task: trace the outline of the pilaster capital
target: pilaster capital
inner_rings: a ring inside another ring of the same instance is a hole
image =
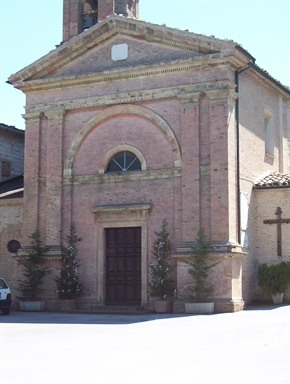
[[[237,99],[239,94],[232,89],[222,89],[220,90],[216,90],[206,91],[206,95],[210,101],[215,101],[228,99],[233,101]]]
[[[199,101],[199,92],[190,92],[192,93],[187,93],[179,94],[178,93],[177,98],[181,103],[181,104],[198,103]]]
[[[22,117],[25,119],[26,123],[38,123],[40,120],[41,113],[39,112],[31,112],[33,113],[22,114]]]
[[[59,110],[53,110],[45,111],[45,116],[50,120],[62,120],[64,118],[65,114],[65,110],[63,109]]]

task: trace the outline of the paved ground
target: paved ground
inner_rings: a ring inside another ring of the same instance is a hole
[[[172,384],[216,383],[233,384],[270,384],[290,383],[290,305],[280,307],[256,307],[239,313],[191,316],[179,315],[108,315],[12,312],[9,316],[0,316],[0,384],[91,384]]]

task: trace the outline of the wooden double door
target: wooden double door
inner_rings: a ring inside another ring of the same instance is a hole
[[[106,229],[106,305],[113,306],[141,306],[141,227],[126,227],[124,228],[110,228]]]

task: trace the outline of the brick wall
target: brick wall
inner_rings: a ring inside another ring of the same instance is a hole
[[[290,208],[289,204],[290,198],[290,188],[273,188],[275,189],[255,190],[253,201],[253,209],[255,213],[255,223],[253,237],[253,244],[255,256],[255,262],[253,266],[255,269],[255,273],[257,273],[258,266],[264,263],[271,264],[275,264],[284,261],[290,261],[290,224],[284,223],[281,230],[282,234],[282,255],[281,257],[277,255],[277,224],[264,224],[263,221],[278,218],[275,214],[277,207],[281,207],[282,213],[281,218],[290,218]],[[256,281],[257,297],[264,299],[271,299],[261,289],[257,287],[257,279]],[[284,301],[290,302],[290,286],[285,295]]]

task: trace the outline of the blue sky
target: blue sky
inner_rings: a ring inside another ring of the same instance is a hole
[[[225,38],[233,40],[243,46],[250,54],[256,58],[256,63],[284,85],[290,86],[290,0],[260,0],[246,1],[234,0],[228,1],[210,0],[140,0],[140,19],[157,24],[165,24],[170,27],[188,30],[195,33],[210,35],[223,39]],[[20,114],[24,113],[25,95],[6,83],[8,77],[46,54],[62,41],[62,0],[0,0],[0,122],[9,125],[13,125],[20,129],[25,129],[25,124]]]

